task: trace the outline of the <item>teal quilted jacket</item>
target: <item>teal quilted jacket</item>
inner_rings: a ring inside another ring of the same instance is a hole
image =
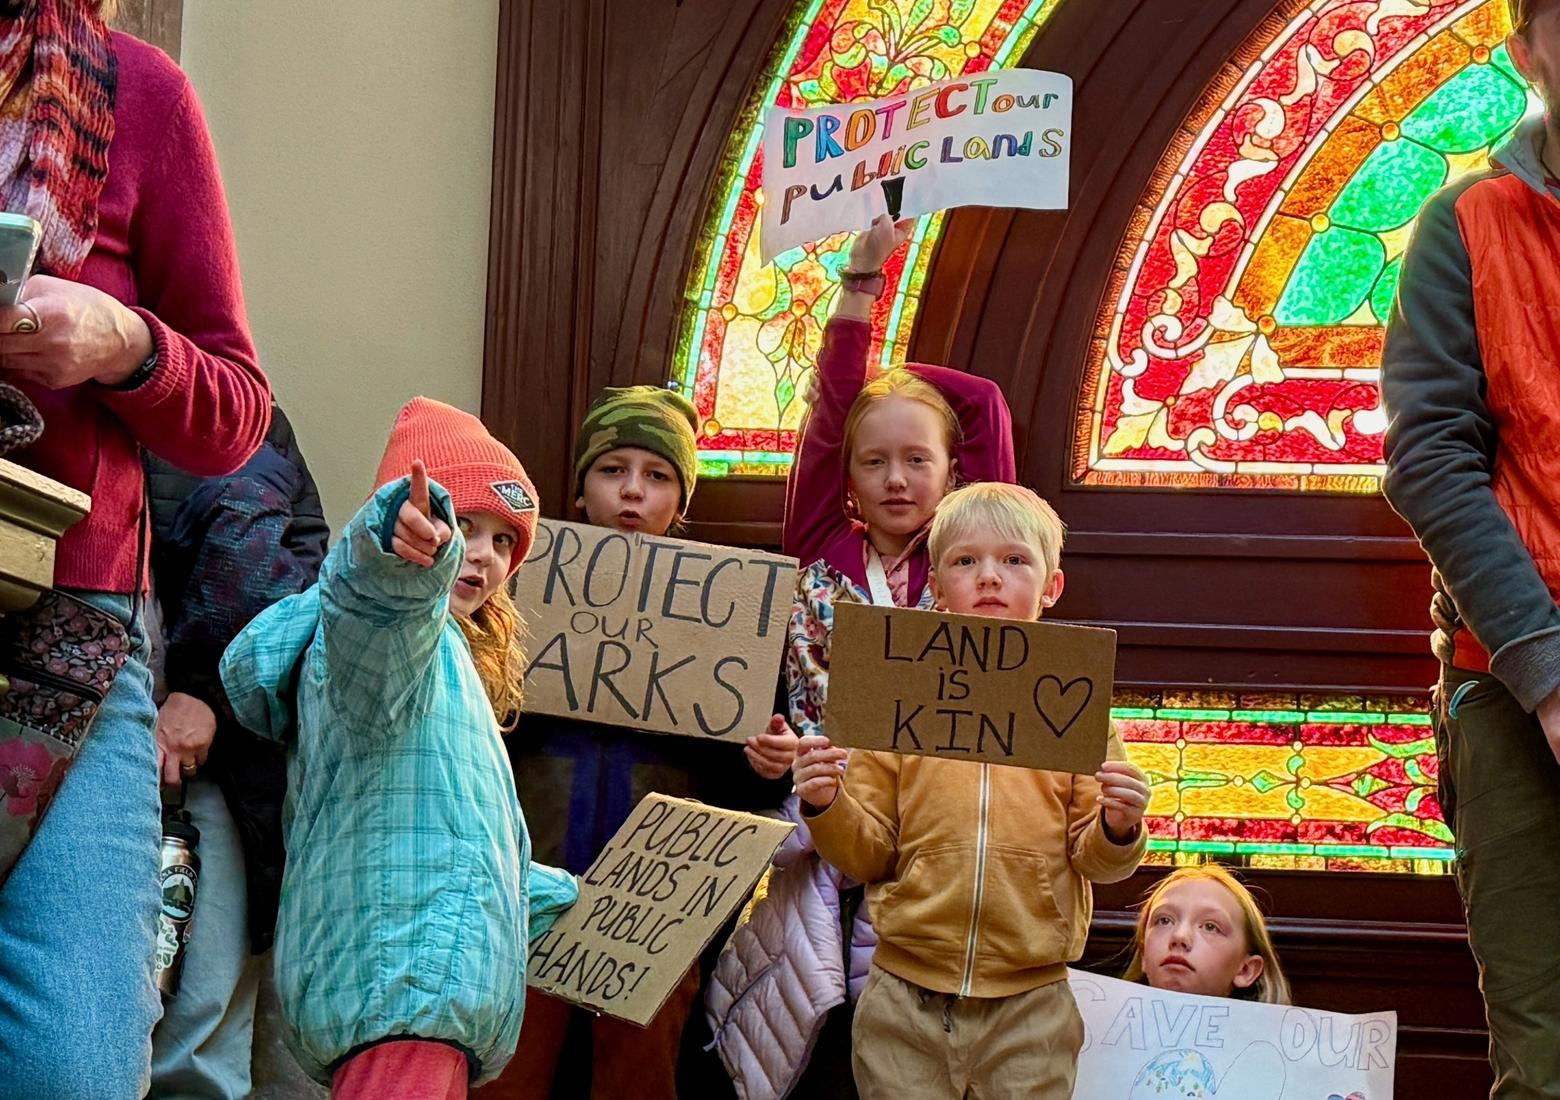
[[[472,1062],[474,1084],[496,1077],[515,1049],[523,1013],[527,948],[578,895],[572,876],[530,862],[530,846],[506,752],[463,634],[446,607],[465,549],[459,532],[426,570],[392,555],[387,545],[408,481],[386,485],[360,510],[327,558],[318,585],[271,607],[238,636],[222,658],[221,675],[236,716],[246,727],[290,745],[284,824],[287,854],[275,951],[276,973],[289,1047],[310,1076],[326,1082],[337,1063],[367,1044],[397,1036],[440,1040],[460,1047]],[[432,485],[434,504],[454,526],[448,493]]]

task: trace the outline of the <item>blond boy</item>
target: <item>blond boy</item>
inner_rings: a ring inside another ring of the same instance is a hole
[[[1139,865],[1147,842],[1141,824],[1150,789],[1111,732],[1108,760],[1094,777],[860,750],[850,756],[823,737],[803,737],[792,769],[819,854],[849,875],[872,885],[869,898],[879,940],[871,975],[857,1007],[853,1031],[853,1070],[863,1098],[1070,1097],[1084,1028],[1064,974],[1084,947],[1092,907],[1091,882],[1121,881]],[[1062,524],[1053,509],[1028,488],[986,482],[955,491],[941,502],[929,536],[933,592],[942,611],[1036,621],[1062,594]]]

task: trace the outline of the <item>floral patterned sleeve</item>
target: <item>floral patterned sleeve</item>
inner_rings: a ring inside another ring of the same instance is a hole
[[[829,640],[833,615],[833,598],[838,586],[830,577],[824,563],[819,562],[800,571],[788,632],[785,666],[791,723],[799,736],[821,735],[823,710],[827,693],[829,658]]]

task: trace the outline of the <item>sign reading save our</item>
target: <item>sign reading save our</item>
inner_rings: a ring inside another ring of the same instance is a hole
[[[1105,758],[1115,660],[1116,632],[1105,629],[843,603],[835,608],[825,729],[832,742],[846,746],[1093,775]]]
[[[782,252],[844,230],[863,230],[883,212],[902,218],[969,204],[1056,210],[1067,206],[1073,85],[1069,77],[1058,73],[1018,69],[964,76],[877,100],[798,110],[774,106],[765,113],[761,255],[766,263]]]
[[[665,733],[736,741],[763,732],[769,721],[796,579],[796,560],[765,553],[544,519],[538,523],[535,542],[524,566],[516,573],[515,599],[526,625],[525,710]]]

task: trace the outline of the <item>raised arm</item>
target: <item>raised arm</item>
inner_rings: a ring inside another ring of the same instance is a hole
[[[453,507],[446,489],[429,481],[420,463],[413,463],[413,476],[382,486],[350,522],[339,544],[328,554],[320,580],[321,623],[327,666],[326,685],[339,707],[353,716],[356,728],[383,728],[423,689],[448,617],[448,599],[464,555],[464,541],[454,523]]]
[[[827,324],[817,366],[816,400],[801,427],[794,460],[788,480],[782,543],[784,553],[797,557],[803,568],[820,558],[831,540],[848,528],[849,520],[845,512],[846,464],[842,441],[846,417],[867,378],[872,295],[842,288],[834,315]],[[906,240],[913,222],[895,223],[884,215],[853,241],[849,269],[862,275],[880,271],[888,256]]]
[[[1017,480],[1011,411],[999,385],[991,380],[951,368],[917,363],[908,366],[912,372],[934,385],[948,402],[960,423],[961,439],[955,451],[957,481],[962,484],[986,481],[1013,483]]]

